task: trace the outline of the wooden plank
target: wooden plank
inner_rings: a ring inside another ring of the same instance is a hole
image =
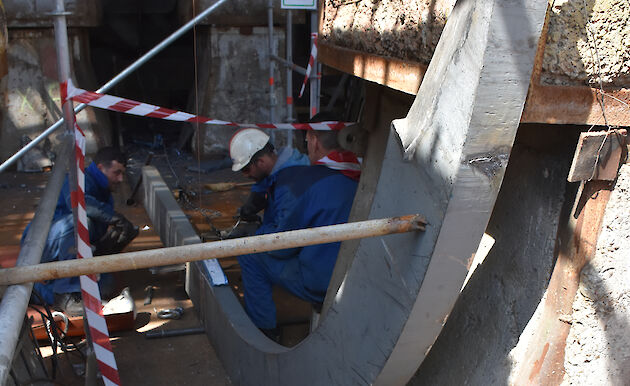
[[[616,179],[623,148],[626,142],[627,134],[627,130],[618,130],[614,131],[607,131],[589,132],[581,133],[567,181],[572,182],[593,180],[607,180],[611,181]]]

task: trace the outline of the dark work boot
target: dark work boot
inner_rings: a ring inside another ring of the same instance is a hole
[[[77,292],[71,293],[63,293],[61,294],[55,293],[55,299],[54,308],[58,309],[64,313],[68,316],[83,316],[83,312],[84,313],[82,300],[81,293]]]

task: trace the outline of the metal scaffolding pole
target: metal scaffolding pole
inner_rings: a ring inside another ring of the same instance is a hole
[[[218,0],[218,1],[180,28],[149,51],[117,75],[95,92],[104,93],[124,79],[166,47],[176,40],[228,0]],[[64,120],[60,119],[28,144],[13,155],[0,165],[0,173],[2,172],[26,153],[33,148],[62,125]],[[88,105],[80,104],[75,109],[75,114],[83,110]]]
[[[68,165],[68,157],[59,157],[39,204],[32,221],[28,233],[20,250],[16,265],[17,267],[28,266],[39,264],[55,209],[57,200],[63,184],[66,169]],[[9,286],[2,296],[2,300],[0,304],[0,359],[0,385],[4,385],[11,368],[13,358],[32,289],[32,283]],[[67,154],[73,150],[73,138],[68,138],[59,154]]]
[[[268,19],[268,45],[269,67],[269,113],[270,123],[273,123],[275,120],[275,111],[276,99],[275,97],[274,74],[275,62],[271,59],[274,54],[273,46],[274,48],[273,25],[273,0],[268,0],[268,9],[267,13]]]
[[[408,215],[399,217],[372,220],[276,233],[205,243],[93,257],[89,259],[78,259],[46,263],[34,266],[9,268],[0,270],[0,285],[4,285],[93,274],[145,268],[210,259],[217,259],[248,254],[308,246],[390,234],[424,230],[426,222],[421,215]]]
[[[286,121],[289,123],[294,122],[293,111],[293,85],[292,78],[293,76],[291,67],[287,67],[286,76],[286,111],[287,117]],[[292,26],[292,12],[289,8],[286,12],[286,59],[288,63],[293,63],[292,40],[293,29]],[[293,142],[293,132],[287,129],[287,146],[292,148]]]
[[[54,28],[56,47],[58,76],[60,84],[68,81],[70,74],[70,58],[68,42],[66,16],[71,14],[65,11],[65,7],[64,0],[56,0],[56,10],[53,14],[54,18]],[[64,120],[68,137],[74,138],[74,131],[75,117],[73,109],[73,102],[70,100],[61,100]],[[70,192],[75,192],[77,189],[77,166],[74,162],[69,162],[69,182]],[[75,151],[60,154],[59,158],[64,157],[68,157],[73,161],[75,160]],[[77,213],[76,208],[73,208],[74,225],[76,230],[77,218]]]
[[[299,73],[303,75],[306,75],[307,73],[305,68],[297,65],[283,58],[279,57],[275,55],[272,55],[271,58],[283,64],[291,70]]]
[[[320,82],[319,83],[320,73],[320,67],[319,63],[316,57],[311,68],[310,81],[310,112],[309,117],[312,118],[319,110],[319,96],[320,92],[319,88]],[[314,34],[318,33],[318,11],[310,11],[311,33]],[[313,39],[313,45],[315,42],[314,37]]]

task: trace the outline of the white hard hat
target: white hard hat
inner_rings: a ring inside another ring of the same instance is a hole
[[[235,133],[230,142],[230,156],[233,162],[232,169],[234,171],[239,171],[249,163],[254,154],[265,147],[269,140],[269,136],[259,129],[247,128],[248,129],[243,129]]]

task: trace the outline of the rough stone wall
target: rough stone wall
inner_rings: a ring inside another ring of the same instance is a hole
[[[63,116],[59,106],[59,90],[54,35],[52,29],[10,29],[7,55],[8,73],[2,79],[3,89],[0,95],[1,104],[0,111],[2,118],[0,132],[0,158],[4,160],[20,149],[22,137],[26,135],[33,139]],[[86,151],[93,154],[99,147],[109,143],[110,129],[106,117],[97,119],[93,109],[88,108],[77,115],[77,122],[87,135]],[[71,76],[87,88],[94,87],[85,80],[91,72],[91,66],[87,50],[88,35],[79,30],[72,30],[69,34],[69,44],[74,66]],[[58,142],[58,136],[65,130],[59,129],[49,137],[54,145]]]
[[[585,385],[602,384],[617,385],[628,384],[630,377],[630,224],[627,217],[630,213],[630,163],[622,167],[617,182],[606,209],[601,232],[594,257],[583,269],[579,288],[574,301],[571,330],[567,339],[564,366],[566,371],[563,385]]]
[[[630,3],[626,0],[554,0],[551,9],[544,61],[542,79],[543,83],[568,85],[589,84],[598,87],[601,73],[601,80],[604,85],[621,87],[630,85]]]
[[[456,0],[362,0],[358,1],[338,0],[323,0],[323,20],[321,28],[323,40],[335,45],[384,56],[425,63],[429,62],[448,16]]]
[[[547,84],[578,85],[592,84],[598,86],[600,77],[604,86],[617,88],[630,86],[630,2],[626,0],[551,0],[547,38],[541,80]],[[428,64],[455,0],[323,0],[322,41],[339,46],[388,57]]]

